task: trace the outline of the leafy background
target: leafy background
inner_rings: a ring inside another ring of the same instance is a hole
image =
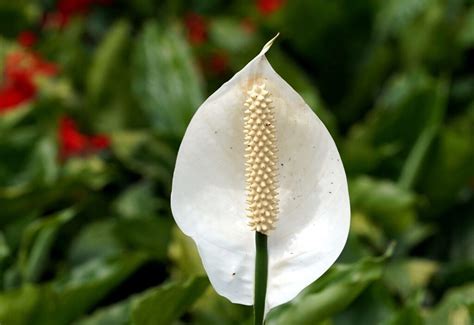
[[[268,57],[277,71],[302,95],[328,127],[341,152],[350,183],[352,225],[348,243],[337,264],[290,303],[271,312],[267,324],[473,324],[474,313],[474,4],[468,0],[340,0],[260,1],[47,0],[0,0],[0,324],[250,324],[251,308],[231,304],[211,290],[193,243],[176,229],[169,208],[170,185],[176,153],[186,125],[199,104],[252,58],[272,35],[282,32]]]

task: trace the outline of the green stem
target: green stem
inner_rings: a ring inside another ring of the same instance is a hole
[[[264,315],[266,295],[267,284],[268,270],[268,259],[267,240],[267,236],[257,231],[255,236],[256,248],[255,273],[254,296],[254,325],[262,325],[264,322]]]

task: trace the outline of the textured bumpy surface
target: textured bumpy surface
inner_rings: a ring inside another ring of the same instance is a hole
[[[270,93],[267,91],[264,83],[256,84],[247,92],[248,96],[245,103],[244,128],[245,159],[247,191],[248,217],[250,218],[249,225],[252,229],[265,234],[274,229],[278,214],[277,150],[275,130],[275,116]]]

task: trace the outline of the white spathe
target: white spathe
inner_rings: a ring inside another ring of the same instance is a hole
[[[194,240],[212,285],[218,293],[233,302],[248,305],[253,305],[255,249],[255,234],[247,224],[244,135],[243,131],[244,103],[249,89],[256,82],[264,82],[271,95],[275,109],[278,152],[279,207],[280,211],[275,230],[269,232],[268,243],[269,265],[266,307],[267,311],[294,298],[299,292],[322,275],[334,262],[340,254],[347,240],[350,221],[350,209],[347,182],[344,170],[336,145],[324,125],[298,94],[271,67],[265,56],[273,40],[271,40],[256,57],[205,101],[197,111],[187,129],[179,150],[174,173],[171,197],[171,207],[175,220],[183,232]]]

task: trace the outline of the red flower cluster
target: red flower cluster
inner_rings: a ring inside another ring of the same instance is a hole
[[[58,0],[55,11],[47,13],[44,18],[43,25],[49,27],[56,27],[60,28],[65,26],[69,22],[71,17],[75,15],[84,15],[88,13],[93,5],[108,5],[112,3],[112,0]]]
[[[260,13],[264,15],[269,15],[277,11],[281,8],[285,1],[286,0],[257,0],[257,7]]]
[[[185,25],[187,29],[187,35],[190,42],[194,45],[199,45],[205,42],[207,38],[207,23],[203,17],[195,13],[188,13],[185,17]]]
[[[28,48],[31,47],[36,44],[37,40],[37,35],[30,31],[24,31],[20,33],[17,38],[18,43],[24,47]]]
[[[108,148],[110,144],[110,140],[108,136],[101,134],[90,136],[81,133],[78,129],[75,121],[68,117],[63,117],[60,121],[59,131],[60,149],[60,158],[65,159],[72,156],[81,155],[92,153]]]
[[[57,73],[57,66],[44,60],[36,54],[26,51],[17,51],[6,56],[3,82],[0,86],[0,112],[6,111],[32,99],[36,94],[37,89],[33,79],[40,75],[51,76]]]

